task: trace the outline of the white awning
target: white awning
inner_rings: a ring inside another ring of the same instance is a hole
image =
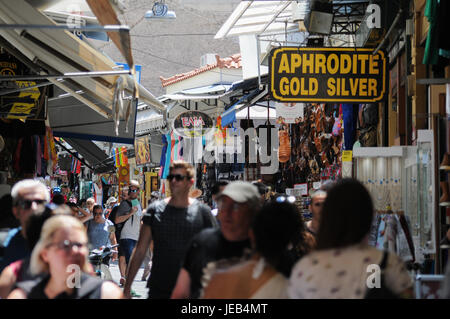
[[[220,29],[215,36],[215,39],[221,39],[226,37],[237,36],[248,34],[258,34],[256,35],[269,34],[299,29],[298,23],[294,22],[293,13],[296,19],[300,20],[304,16],[309,5],[309,0],[289,1],[261,1],[242,1],[239,4]]]
[[[162,95],[161,99],[164,101],[171,100],[175,101],[192,100],[198,100],[217,99],[227,95],[232,92],[231,87],[232,89],[232,84],[216,84],[212,85],[206,86],[196,88],[188,89],[178,92],[171,94]]]
[[[236,119],[238,120],[242,119],[246,119],[248,118],[254,120],[263,120],[268,118],[268,114],[267,107],[255,105],[253,105],[240,110],[236,114]],[[272,108],[269,108],[269,119],[275,119],[276,117],[276,110]]]

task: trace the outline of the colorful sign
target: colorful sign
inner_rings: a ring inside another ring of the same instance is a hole
[[[269,70],[270,92],[273,99],[282,102],[376,102],[384,99],[387,90],[386,77],[387,60],[384,52],[380,50],[373,55],[373,49],[363,48],[330,48],[279,47],[272,50],[269,59]]]
[[[139,137],[135,138],[135,147],[136,165],[144,165],[150,163],[151,163],[150,148],[149,141],[149,137],[147,136],[141,136],[143,137]]]

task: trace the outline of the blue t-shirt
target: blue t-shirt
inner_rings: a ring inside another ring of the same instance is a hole
[[[4,257],[0,261],[0,273],[10,264],[15,261],[23,259],[30,256],[31,252],[26,241],[21,232],[21,227],[10,229],[7,239],[5,240]]]
[[[96,223],[94,220],[89,220],[87,223],[87,229],[89,244],[91,245],[90,249],[97,249],[103,246],[107,246],[111,245],[109,237],[110,237],[110,233],[108,231],[108,227],[114,225],[111,221],[105,218],[105,222],[101,224]]]

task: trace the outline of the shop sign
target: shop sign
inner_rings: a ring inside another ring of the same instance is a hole
[[[373,56],[373,49],[363,48],[315,48],[281,47],[272,50],[269,59],[269,70],[270,92],[273,99],[280,102],[349,102],[353,103],[376,102],[384,99],[386,92],[386,69],[387,63],[385,53],[380,50]]]
[[[214,124],[212,119],[206,114],[202,112],[198,111],[190,111],[179,114],[174,120],[173,127],[177,134],[186,137],[199,137],[204,135],[208,133],[212,129]]]
[[[37,85],[38,83],[34,81],[0,81],[0,91],[17,90],[21,91],[0,95],[0,117],[4,117],[10,119],[24,119],[28,118],[39,119],[44,119],[46,106],[45,102],[42,98],[42,93],[44,88],[31,87]],[[0,54],[0,76],[17,76],[26,73],[27,69],[21,62],[12,56],[6,53]]]
[[[353,157],[352,152],[353,151],[345,150],[347,151],[343,151],[342,156],[342,162],[352,162]]]

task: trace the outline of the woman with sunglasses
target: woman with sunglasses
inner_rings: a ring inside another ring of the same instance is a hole
[[[30,269],[33,274],[45,274],[41,279],[34,281],[27,281],[17,284],[18,288],[12,291],[8,298],[13,299],[117,299],[122,298],[122,290],[112,282],[104,281],[91,275],[92,267],[88,261],[87,234],[84,226],[76,217],[65,215],[58,215],[48,219],[43,226],[40,239],[33,250],[30,263]]]

